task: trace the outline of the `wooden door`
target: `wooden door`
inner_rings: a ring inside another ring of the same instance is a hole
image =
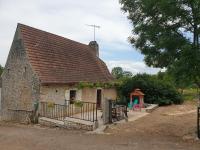
[[[103,90],[99,89],[97,91],[97,108],[101,108],[102,95],[102,91]]]

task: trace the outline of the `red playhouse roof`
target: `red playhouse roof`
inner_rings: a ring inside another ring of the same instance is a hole
[[[131,91],[131,95],[136,96],[144,96],[145,94],[143,92],[142,93],[140,89],[135,89],[132,93]]]

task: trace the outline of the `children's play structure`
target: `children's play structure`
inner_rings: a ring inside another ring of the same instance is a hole
[[[144,95],[146,95],[142,92],[141,91],[140,89],[137,89],[133,90],[130,94],[130,101],[129,106],[128,104],[129,109],[136,110],[141,110],[141,108],[144,108]]]

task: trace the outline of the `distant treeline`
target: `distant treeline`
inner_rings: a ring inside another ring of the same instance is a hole
[[[4,68],[0,65],[0,76],[2,73]]]

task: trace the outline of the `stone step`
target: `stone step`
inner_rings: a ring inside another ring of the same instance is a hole
[[[40,117],[39,120],[39,124],[51,127],[64,127],[64,122],[62,121],[57,120],[49,118],[44,117]]]
[[[159,107],[158,104],[151,104],[149,107],[145,108],[146,112],[150,113],[155,110],[155,109]]]
[[[92,122],[78,119],[67,117],[66,116],[65,120],[61,121],[58,120],[45,117],[40,117],[39,120],[39,124],[44,125],[50,127],[59,127],[71,129],[80,129],[87,130],[91,131],[97,128],[98,127],[98,123],[96,122]]]
[[[83,120],[69,117],[66,117],[64,121],[64,122],[67,121],[81,124],[86,125],[93,126],[94,124],[94,122]]]

